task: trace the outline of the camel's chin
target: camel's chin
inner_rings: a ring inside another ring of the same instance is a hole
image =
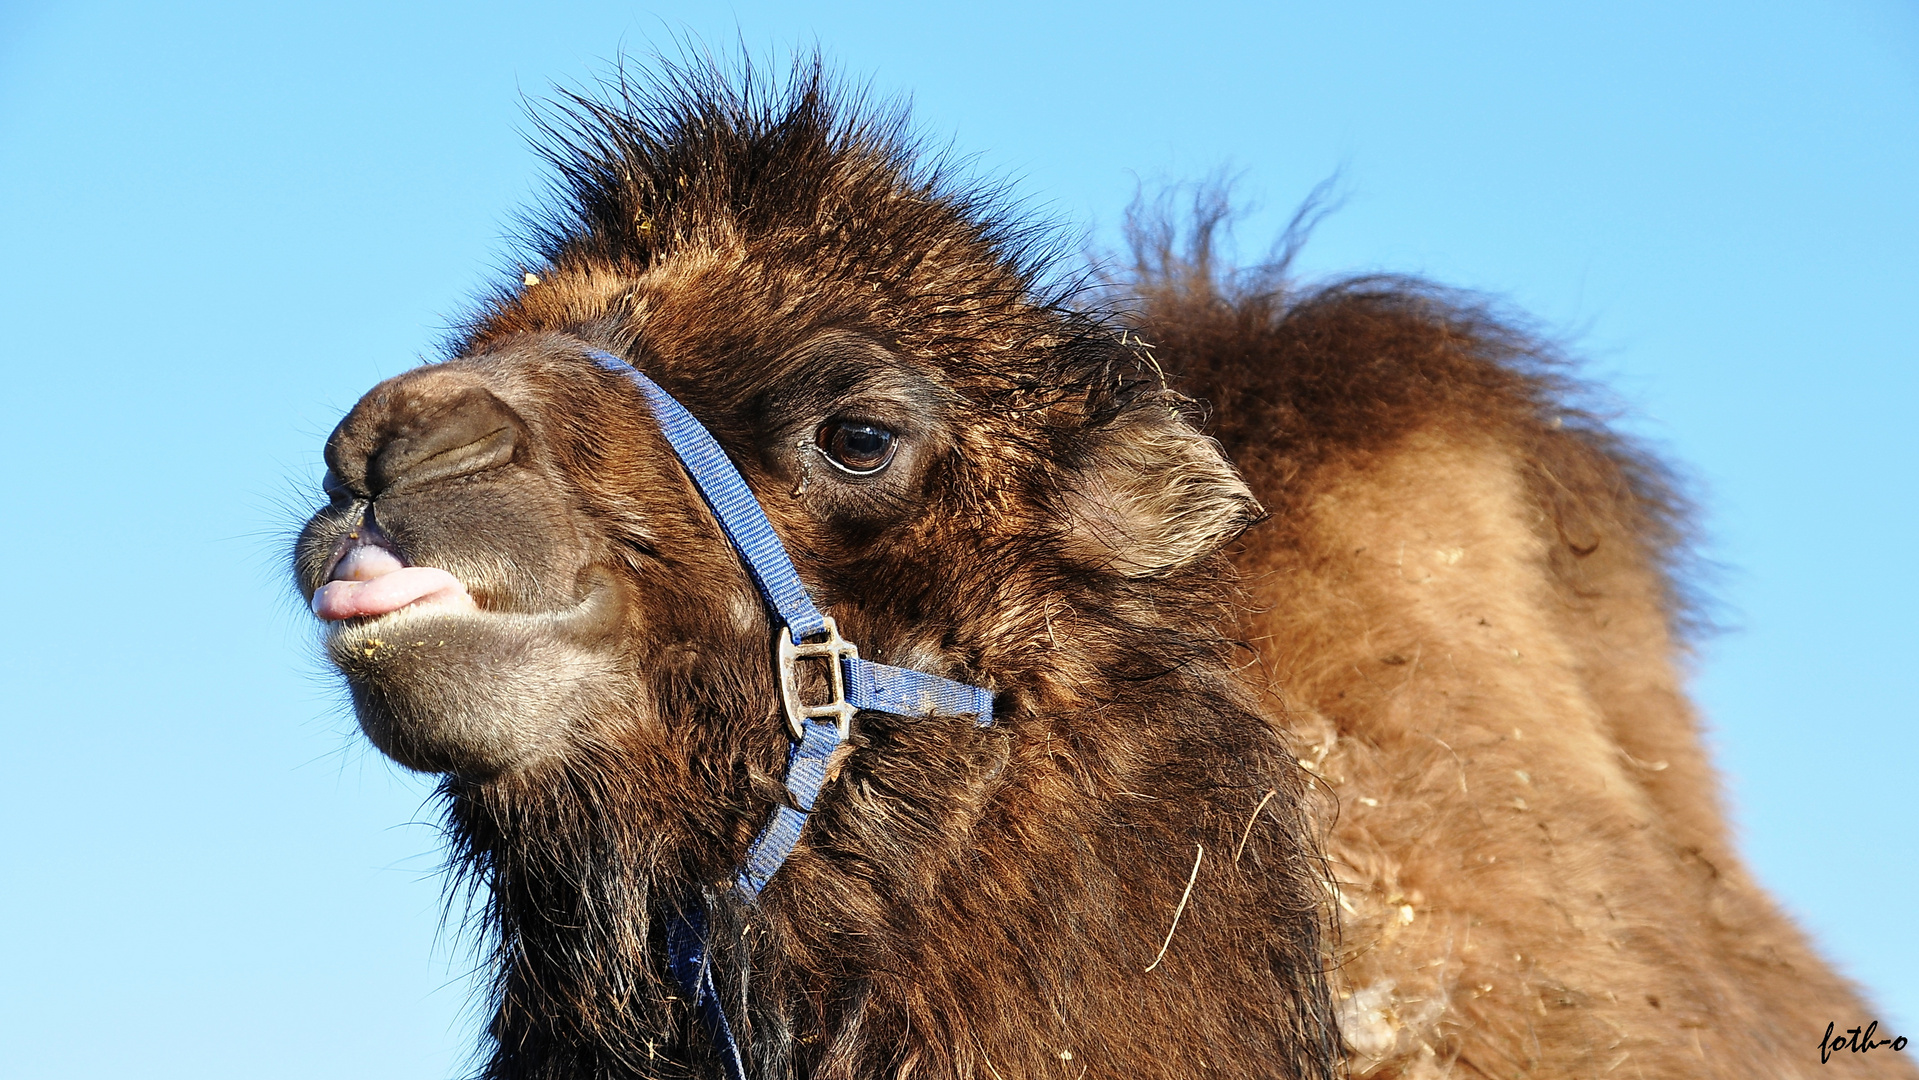
[[[475,701],[467,708],[415,709],[374,687],[355,684],[353,694],[360,727],[372,743],[395,762],[411,770],[486,781],[521,772],[553,757],[558,747],[565,745],[566,726],[549,715],[519,715],[483,712],[486,702]]]
[[[329,658],[346,678],[362,730],[381,751],[408,769],[485,779],[532,767],[562,749],[593,697],[615,678],[617,665],[605,643],[618,616],[617,587],[604,582],[573,608],[528,615],[422,603],[376,617],[332,623],[324,643]]]

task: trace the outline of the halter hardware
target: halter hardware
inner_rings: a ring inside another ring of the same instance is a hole
[[[859,659],[858,647],[841,637],[833,617],[822,616],[825,640],[816,642],[795,642],[791,628],[783,627],[775,634],[777,663],[782,703],[790,734],[796,743],[805,739],[806,720],[833,717],[838,742],[848,739],[852,717],[860,710],[848,700],[844,661]],[[807,705],[801,700],[798,665],[801,660],[824,660],[831,697],[825,704]]]

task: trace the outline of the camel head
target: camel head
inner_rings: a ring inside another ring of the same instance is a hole
[[[769,656],[776,625],[639,393],[589,358],[604,349],[643,370],[707,426],[751,486],[818,603],[869,658],[987,686],[1012,710],[1081,704],[1118,667],[1139,666],[1137,630],[1203,639],[1217,552],[1259,509],[1215,444],[1195,431],[1189,403],[1166,390],[1146,349],[1044,295],[1015,235],[983,204],[913,164],[894,127],[837,117],[814,85],[770,108],[702,99],[581,105],[560,161],[577,206],[547,234],[538,266],[475,318],[451,357],[377,385],[326,442],[328,504],[304,528],[293,561],[367,736],[401,765],[485,784],[580,764],[649,778],[672,807],[724,805],[776,765],[784,736]]]

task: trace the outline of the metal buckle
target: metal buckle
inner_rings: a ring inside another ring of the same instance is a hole
[[[804,740],[806,720],[834,716],[838,739],[843,742],[848,738],[851,720],[858,709],[847,701],[843,661],[858,658],[857,646],[840,637],[834,618],[823,616],[825,641],[795,644],[789,628],[783,627],[776,633],[777,661],[782,703],[791,734],[796,743]],[[805,705],[800,699],[798,682],[797,661],[822,658],[827,661],[831,701],[821,705]]]

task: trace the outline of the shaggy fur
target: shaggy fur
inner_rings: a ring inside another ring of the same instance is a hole
[[[664,968],[663,927],[674,909],[712,907],[716,979],[754,1075],[768,1077],[1329,1077],[1343,1055],[1361,1075],[1797,1075],[1826,1020],[1865,1014],[1744,877],[1727,845],[1673,663],[1676,603],[1666,570],[1679,528],[1659,472],[1575,412],[1523,336],[1414,283],[1364,281],[1315,295],[1222,292],[1203,265],[1148,243],[1134,318],[1145,337],[1048,294],[1028,235],[918,159],[896,121],[838,105],[815,68],[781,90],[696,69],[570,106],[549,131],[563,208],[539,230],[523,282],[490,298],[443,362],[372,390],[328,440],[330,505],[308,523],[294,560],[309,595],[348,545],[375,538],[410,563],[451,570],[478,601],[475,614],[398,613],[334,625],[327,638],[369,737],[403,764],[441,772],[456,863],[483,896],[496,976],[488,1078],[717,1076],[712,1042]],[[991,687],[997,724],[862,715],[795,853],[756,904],[724,887],[781,789],[786,736],[774,702],[767,613],[634,392],[584,358],[588,346],[626,355],[705,421],[753,486],[817,599],[868,656]],[[879,475],[851,477],[830,463],[821,433],[849,419],[897,432],[899,453]],[[1206,398],[1236,473],[1184,394]]]
[[[1568,403],[1576,391],[1550,352],[1478,306],[1416,281],[1365,278],[1309,292],[1267,275],[1233,286],[1209,271],[1211,236],[1223,211],[1203,206],[1190,250],[1176,253],[1165,231],[1139,230],[1139,316],[1188,391],[1215,403],[1214,429],[1273,516],[1234,552],[1253,603],[1240,612],[1241,633],[1258,648],[1270,714],[1282,717],[1338,804],[1328,843],[1343,939],[1335,975],[1353,1076],[1913,1076],[1901,1055],[1843,1055],[1822,1066],[1816,1044],[1833,1020],[1844,1030],[1873,1015],[1753,883],[1732,850],[1678,665],[1689,612],[1671,572],[1683,558],[1684,515],[1660,468]]]

